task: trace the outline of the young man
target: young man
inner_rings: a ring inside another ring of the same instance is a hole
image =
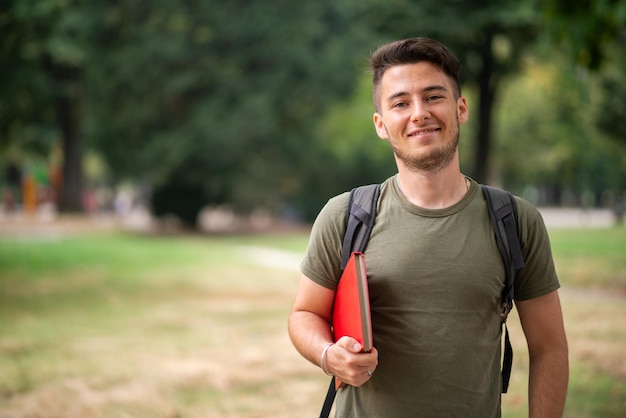
[[[341,251],[346,222],[347,192],[331,199],[321,211],[313,227],[309,247],[301,266],[302,276],[289,321],[289,333],[295,347],[304,357],[347,384],[337,392],[336,417],[391,418],[414,417],[499,417],[501,389],[501,295],[504,284],[504,268],[491,225],[486,202],[478,184],[461,173],[458,154],[459,126],[468,120],[468,107],[459,85],[460,63],[441,43],[427,38],[413,38],[384,45],[371,56],[375,113],[373,118],[377,136],[390,143],[399,173],[382,184],[375,224],[365,251],[372,316],[374,349],[364,354],[355,339],[344,337],[333,343],[330,322],[335,289],[340,275]],[[526,265],[515,280],[516,304],[528,344],[530,357],[529,406],[531,418],[562,416],[568,381],[568,352],[558,293],[559,284],[554,267],[547,233],[538,211],[525,201],[517,198],[520,240]]]

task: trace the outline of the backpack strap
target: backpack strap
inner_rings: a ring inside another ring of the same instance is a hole
[[[515,200],[511,193],[491,186],[481,185],[485,197],[497,244],[500,251],[505,268],[505,284],[502,294],[502,305],[501,318],[505,331],[505,349],[503,358],[502,377],[503,384],[501,393],[507,393],[512,366],[513,353],[506,322],[509,312],[513,309],[514,291],[514,281],[518,271],[525,265],[519,239],[517,221],[517,208]]]
[[[347,210],[347,224],[342,247],[342,254],[341,271],[345,268],[352,252],[363,252],[368,240],[373,227],[376,215],[377,202],[380,194],[380,184],[373,184],[355,188],[351,190]]]
[[[481,185],[488,205],[489,212],[498,246],[505,266],[506,280],[502,300],[502,321],[505,322],[508,314],[513,307],[514,291],[514,280],[517,273],[524,265],[524,261],[518,236],[517,215],[517,208],[515,200],[509,192],[491,186]]]
[[[331,379],[326,396],[324,402],[319,418],[328,418],[332,409],[332,408],[336,394],[335,378],[334,375]]]
[[[363,252],[365,248],[374,225],[376,215],[377,203],[380,193],[380,184],[374,184],[357,187],[351,190],[346,213],[347,224],[342,247],[342,255],[341,270],[344,270],[352,252]],[[336,395],[335,377],[333,377],[330,382],[326,397],[320,414],[320,418],[328,418]]]

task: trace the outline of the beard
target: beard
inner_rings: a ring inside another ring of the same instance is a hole
[[[457,124],[456,132],[450,141],[426,155],[419,156],[413,155],[409,152],[404,151],[395,146],[393,142],[389,141],[390,146],[396,158],[403,162],[411,171],[418,171],[435,173],[443,169],[451,163],[456,153],[459,141],[459,128]]]

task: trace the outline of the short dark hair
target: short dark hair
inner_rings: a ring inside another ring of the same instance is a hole
[[[460,76],[461,72],[461,65],[458,59],[441,43],[435,40],[424,37],[418,37],[393,42],[383,45],[376,50],[371,56],[370,61],[370,65],[373,75],[372,81],[373,85],[374,104],[378,112],[379,108],[379,94],[378,92],[381,80],[386,70],[392,66],[417,63],[425,61],[439,66],[453,81],[452,86],[454,90],[454,94],[456,98],[461,96]]]

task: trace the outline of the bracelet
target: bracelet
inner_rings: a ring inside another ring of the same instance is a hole
[[[329,376],[332,376],[326,369],[325,365],[326,361],[326,356],[327,352],[332,345],[334,345],[334,343],[330,343],[324,348],[321,355],[320,366],[324,373]]]

